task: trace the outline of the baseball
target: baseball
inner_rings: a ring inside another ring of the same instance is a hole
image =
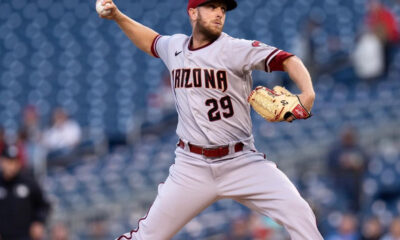
[[[105,7],[111,5],[110,3],[105,3],[107,4],[103,5],[102,6],[103,0],[97,0],[96,5],[96,10],[98,14],[102,16],[106,16],[110,14],[111,12],[111,10],[105,10]]]

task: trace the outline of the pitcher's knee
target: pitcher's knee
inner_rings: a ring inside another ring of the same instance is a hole
[[[304,199],[300,198],[294,198],[296,199],[291,199],[286,201],[285,211],[286,211],[288,215],[290,215],[294,217],[303,218],[307,218],[312,217],[310,218],[315,219],[315,218],[314,214],[310,206]]]

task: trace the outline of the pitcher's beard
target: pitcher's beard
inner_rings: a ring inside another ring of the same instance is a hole
[[[198,29],[198,32],[202,34],[206,39],[213,41],[217,39],[221,34],[222,31],[214,30],[209,29],[200,23],[200,20],[197,25]]]
[[[205,21],[202,20],[204,19],[200,12],[198,18],[196,22],[197,31],[202,35],[208,40],[213,41],[217,39],[221,34],[222,32],[222,28],[221,30],[215,29],[211,29],[207,27],[206,26]]]

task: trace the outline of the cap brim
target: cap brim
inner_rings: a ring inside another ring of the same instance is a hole
[[[227,11],[229,11],[235,9],[237,6],[237,2],[234,0],[222,0],[226,3],[227,7]],[[204,5],[210,2],[216,1],[218,0],[208,0],[198,6]]]

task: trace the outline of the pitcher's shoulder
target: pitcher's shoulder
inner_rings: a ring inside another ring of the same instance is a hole
[[[171,36],[169,37],[175,41],[186,41],[191,38],[190,37],[190,36],[183,34],[179,33],[177,34],[169,35]]]
[[[230,46],[228,47],[232,50],[242,51],[243,49],[252,50],[260,49],[261,50],[270,49],[272,46],[257,40],[251,40],[239,38],[232,37],[228,35],[225,38],[225,43]]]
[[[222,39],[228,44],[235,46],[239,46],[237,47],[243,46],[243,47],[247,46],[251,46],[253,40],[249,40],[240,38],[236,38],[229,35],[225,33],[222,34],[224,34]]]

